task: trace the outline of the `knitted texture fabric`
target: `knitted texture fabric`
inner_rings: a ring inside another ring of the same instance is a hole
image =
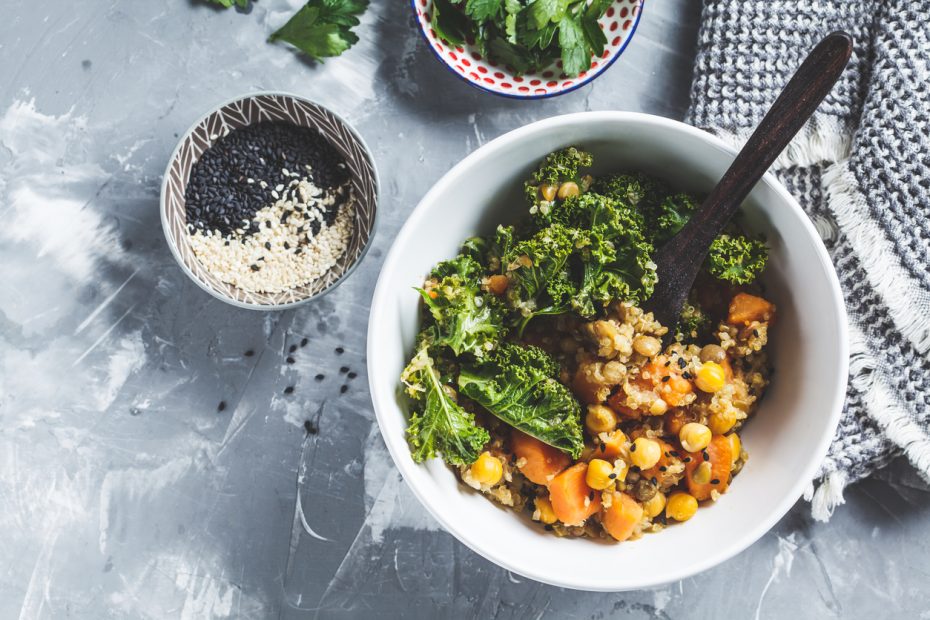
[[[845,74],[811,120],[772,168],[807,212],[824,241],[838,273],[849,317],[851,359],[848,393],[837,434],[807,495],[816,518],[826,520],[842,499],[844,485],[863,478],[903,453],[930,482],[930,0],[888,0],[878,3],[855,0],[705,0],[688,119],[740,147],[808,53],[823,36],[838,29],[850,33],[857,45]]]

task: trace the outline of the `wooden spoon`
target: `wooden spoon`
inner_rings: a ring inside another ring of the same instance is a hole
[[[825,37],[809,54],[748,140],[722,178],[687,224],[656,252],[658,282],[648,304],[656,319],[673,332],[684,303],[713,240],[720,234],[751,190],[824,99],[844,70],[853,50],[853,38],[845,32],[835,32]]]

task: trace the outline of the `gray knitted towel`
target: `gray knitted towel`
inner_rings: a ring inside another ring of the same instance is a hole
[[[930,0],[705,0],[688,121],[740,146],[810,49],[828,32],[844,29],[856,38],[856,51],[843,78],[809,124],[773,168],[808,213],[822,237],[839,274],[850,320],[851,350],[849,389],[838,432],[818,475],[807,493],[815,517],[825,521],[842,499],[844,485],[865,477],[903,452],[926,479],[930,480]]]

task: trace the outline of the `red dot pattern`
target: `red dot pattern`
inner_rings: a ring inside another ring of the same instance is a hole
[[[472,45],[454,46],[439,38],[430,26],[430,12],[432,0],[416,0],[418,24],[439,57],[451,68],[463,78],[484,88],[495,92],[524,97],[556,94],[592,80],[606,68],[631,36],[640,13],[643,0],[616,0],[599,22],[601,29],[609,34],[609,40],[601,57],[592,59],[591,67],[576,78],[570,78],[561,71],[563,64],[559,61],[542,71],[515,77],[508,68],[489,61],[472,49]]]

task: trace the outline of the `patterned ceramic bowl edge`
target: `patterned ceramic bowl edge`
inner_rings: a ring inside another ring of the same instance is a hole
[[[623,52],[631,40],[639,24],[645,0],[616,0],[599,22],[608,40],[604,53],[598,58],[594,58],[590,69],[573,79],[561,72],[561,60],[540,71],[517,76],[510,70],[481,56],[471,45],[455,46],[437,36],[430,24],[430,12],[433,0],[410,0],[418,27],[434,56],[454,74],[476,88],[501,96],[520,99],[540,99],[565,94],[575,90],[595,79],[610,67]]]
[[[379,181],[370,152],[363,140],[342,118],[320,105],[295,95],[281,93],[261,92],[231,99],[201,118],[184,134],[171,157],[163,180],[160,199],[160,212],[164,234],[174,256],[185,273],[200,287],[215,297],[239,307],[267,310],[279,310],[304,303],[332,289],[347,276],[363,258],[375,229]],[[184,194],[192,166],[217,139],[235,129],[268,120],[287,121],[299,126],[317,129],[342,155],[349,170],[356,201],[353,231],[345,254],[324,276],[305,285],[277,293],[253,293],[221,281],[203,267],[194,254],[187,238]]]

